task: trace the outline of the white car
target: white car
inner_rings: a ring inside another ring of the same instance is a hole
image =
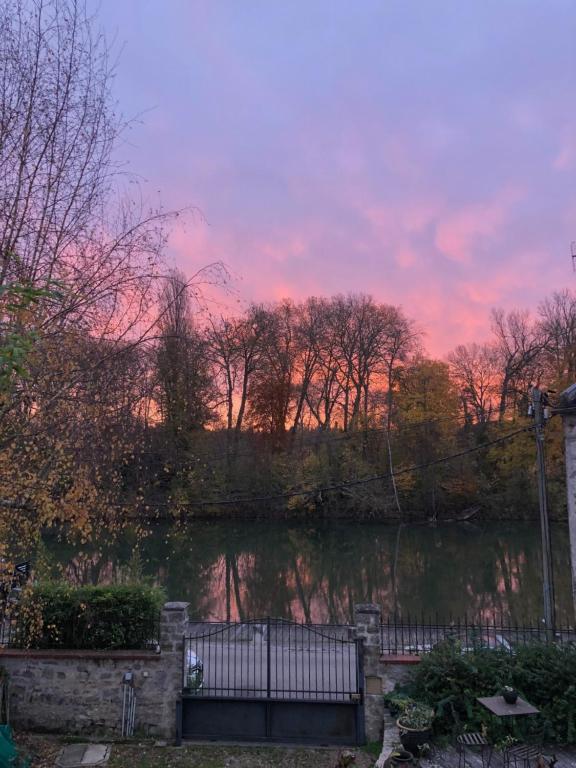
[[[197,692],[201,690],[203,686],[203,663],[190,646],[187,651],[186,659],[185,682],[185,689],[191,692]]]

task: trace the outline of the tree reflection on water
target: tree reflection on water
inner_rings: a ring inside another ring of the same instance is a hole
[[[441,526],[364,524],[341,522],[316,526],[290,523],[196,521],[184,527],[155,527],[140,541],[128,533],[114,542],[99,541],[79,548],[51,539],[44,540],[44,567],[54,573],[60,570],[74,583],[93,583],[145,578],[165,587],[170,598],[190,602],[190,616],[203,619],[245,619],[269,615],[311,622],[350,622],[355,602],[378,602],[386,613],[443,618],[470,616],[489,618],[500,613],[514,620],[537,620],[541,614],[541,572],[538,523],[453,524]],[[558,618],[564,622],[572,621],[568,541],[564,527],[557,525],[553,531]]]

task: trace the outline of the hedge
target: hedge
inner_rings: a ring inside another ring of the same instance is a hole
[[[538,722],[545,726],[545,738],[551,742],[574,744],[576,740],[576,644],[554,645],[536,644],[518,647],[513,654],[500,649],[480,649],[473,653],[464,653],[458,643],[447,641],[425,655],[412,673],[408,683],[397,687],[396,696],[402,693],[434,707],[436,711],[435,726],[436,735],[454,735],[464,730],[479,730],[486,727],[494,741],[505,735],[506,727],[476,702],[477,697],[499,695],[504,685],[510,685],[517,689],[521,696],[540,710],[541,718],[514,718],[514,726],[520,728],[531,726],[538,728]]]
[[[14,645],[32,649],[82,649],[101,650],[140,649],[149,647],[158,642],[159,620],[160,612],[164,599],[164,591],[153,587],[137,585],[89,586],[76,587],[63,583],[37,583],[25,591],[19,606]]]

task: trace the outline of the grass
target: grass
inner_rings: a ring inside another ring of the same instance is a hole
[[[277,746],[224,746],[220,744],[187,744],[181,747],[158,747],[148,740],[140,743],[122,743],[113,745],[109,768],[311,768],[337,768],[341,750],[337,748],[313,748]],[[33,758],[31,768],[52,768],[56,757],[64,743],[71,743],[71,739],[59,739],[29,734],[16,734],[17,742]],[[350,768],[368,768],[373,765],[374,758],[361,749],[355,749],[356,760]]]
[[[377,740],[379,741],[368,742],[364,747],[360,748],[369,755],[371,755],[374,759],[378,758],[381,752],[382,748],[382,740]]]
[[[137,747],[125,746],[115,748],[108,768],[311,768],[337,768],[341,749],[268,746],[257,746],[187,745],[180,748],[169,747],[161,748],[150,746]],[[354,768],[367,768],[373,764],[373,760],[360,750],[355,750],[356,760],[353,764]]]

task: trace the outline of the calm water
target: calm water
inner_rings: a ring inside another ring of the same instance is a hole
[[[354,602],[379,602],[386,611],[462,616],[466,612],[487,617],[500,610],[515,619],[541,617],[541,572],[538,523],[515,523],[455,524],[436,527],[420,526],[397,526],[343,522],[317,526],[288,523],[277,523],[216,521],[191,523],[184,528],[155,527],[142,540],[129,533],[114,543],[101,542],[77,547],[48,537],[36,560],[46,573],[62,571],[75,583],[96,583],[142,577],[165,587],[170,598],[190,602],[190,615],[203,619],[248,618],[268,615],[321,622],[350,620]],[[557,608],[562,620],[572,619],[567,529],[559,525],[553,528]]]

